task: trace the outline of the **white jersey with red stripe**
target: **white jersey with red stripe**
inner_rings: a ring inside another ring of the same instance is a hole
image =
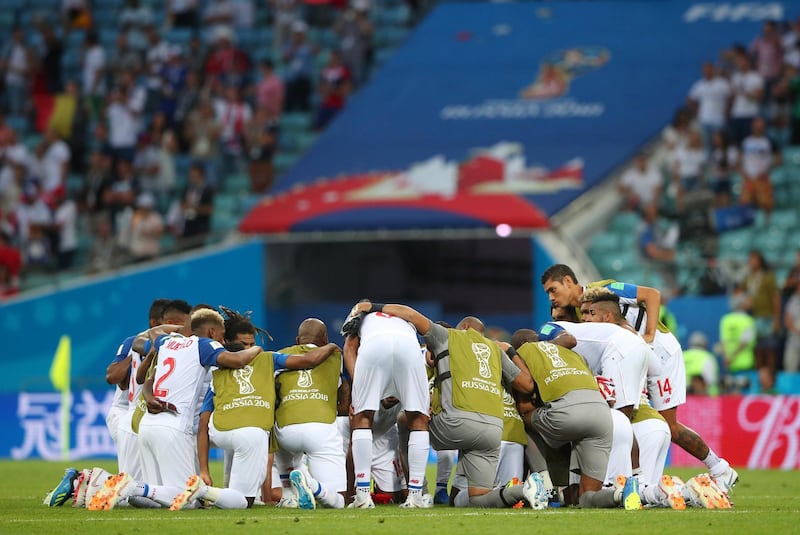
[[[158,399],[173,406],[175,411],[166,411],[156,414],[146,414],[150,424],[172,427],[187,433],[192,433],[197,410],[196,406],[206,393],[203,389],[209,368],[216,365],[217,356],[225,350],[220,343],[210,339],[193,336],[187,337],[174,333],[160,338],[155,342],[158,349],[158,360],[154,374],[153,394]]]

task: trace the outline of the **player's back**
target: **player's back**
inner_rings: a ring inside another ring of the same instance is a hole
[[[158,361],[154,375],[153,393],[155,397],[174,406],[176,410],[177,416],[171,412],[166,411],[155,415],[147,415],[158,417],[160,424],[187,429],[186,432],[191,432],[199,395],[198,391],[206,375],[206,368],[201,364],[198,347],[200,339],[196,336],[185,337],[181,335],[174,334],[164,338],[158,349]]]
[[[402,336],[411,337],[416,341],[416,330],[410,323],[398,317],[381,312],[376,312],[365,315],[360,328],[360,336],[362,343],[367,339],[373,336],[382,335]]]

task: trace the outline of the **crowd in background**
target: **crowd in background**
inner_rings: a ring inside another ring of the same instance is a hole
[[[274,183],[274,157],[281,147],[281,120],[284,112],[310,113],[313,130],[323,130],[345,105],[350,94],[367,81],[374,58],[370,0],[307,2],[299,0],[168,0],[164,3],[141,0],[60,0],[60,12],[17,10],[14,28],[0,45],[0,82],[4,96],[0,118],[0,225],[3,236],[0,246],[0,294],[17,293],[24,273],[84,269],[93,273],[160,256],[165,235],[173,235],[180,250],[205,244],[209,234],[215,196],[232,174],[248,174],[251,194],[263,193]],[[272,38],[256,47],[236,42],[241,33],[256,31],[257,15],[264,13]],[[98,25],[99,10],[112,11],[116,29]],[[324,49],[308,36],[313,30],[333,37]],[[91,236],[91,245],[80,249],[86,257],[76,260],[81,232]],[[83,177],[79,188],[67,183],[70,172]],[[116,37],[112,44],[101,42],[111,29]],[[181,43],[168,38],[181,35]]]
[[[686,105],[676,110],[673,122],[661,134],[665,151],[659,160],[640,154],[632,168],[622,176],[619,185],[626,207],[642,214],[638,238],[639,255],[647,266],[659,270],[671,294],[681,293],[677,278],[681,247],[690,245],[698,249],[707,268],[699,283],[701,294],[730,293],[732,311],[752,318],[753,326],[737,325],[737,334],[754,332],[744,336],[743,347],[731,346],[718,348],[727,372],[757,369],[762,391],[773,390],[776,370],[798,371],[800,326],[800,253],[785,280],[780,282],[757,243],[750,244],[746,264],[724,267],[718,260],[720,233],[754,224],[765,232],[769,228],[776,203],[772,174],[782,163],[782,149],[789,145],[800,145],[800,19],[792,23],[766,21],[760,34],[747,45],[737,44],[723,51],[716,62],[703,63],[700,77],[689,89]],[[745,347],[752,349],[752,357],[736,360],[733,355]],[[779,354],[783,353],[783,366],[779,366]],[[725,221],[734,221],[730,227],[722,226]],[[724,327],[719,336],[724,339]]]

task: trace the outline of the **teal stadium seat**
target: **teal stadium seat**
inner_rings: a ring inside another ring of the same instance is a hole
[[[776,377],[776,389],[779,394],[800,394],[800,372],[779,372]]]

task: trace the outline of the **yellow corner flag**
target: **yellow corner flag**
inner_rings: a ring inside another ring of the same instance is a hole
[[[62,392],[70,392],[71,343],[69,335],[62,335],[60,340],[51,365],[49,375],[54,388]]]

